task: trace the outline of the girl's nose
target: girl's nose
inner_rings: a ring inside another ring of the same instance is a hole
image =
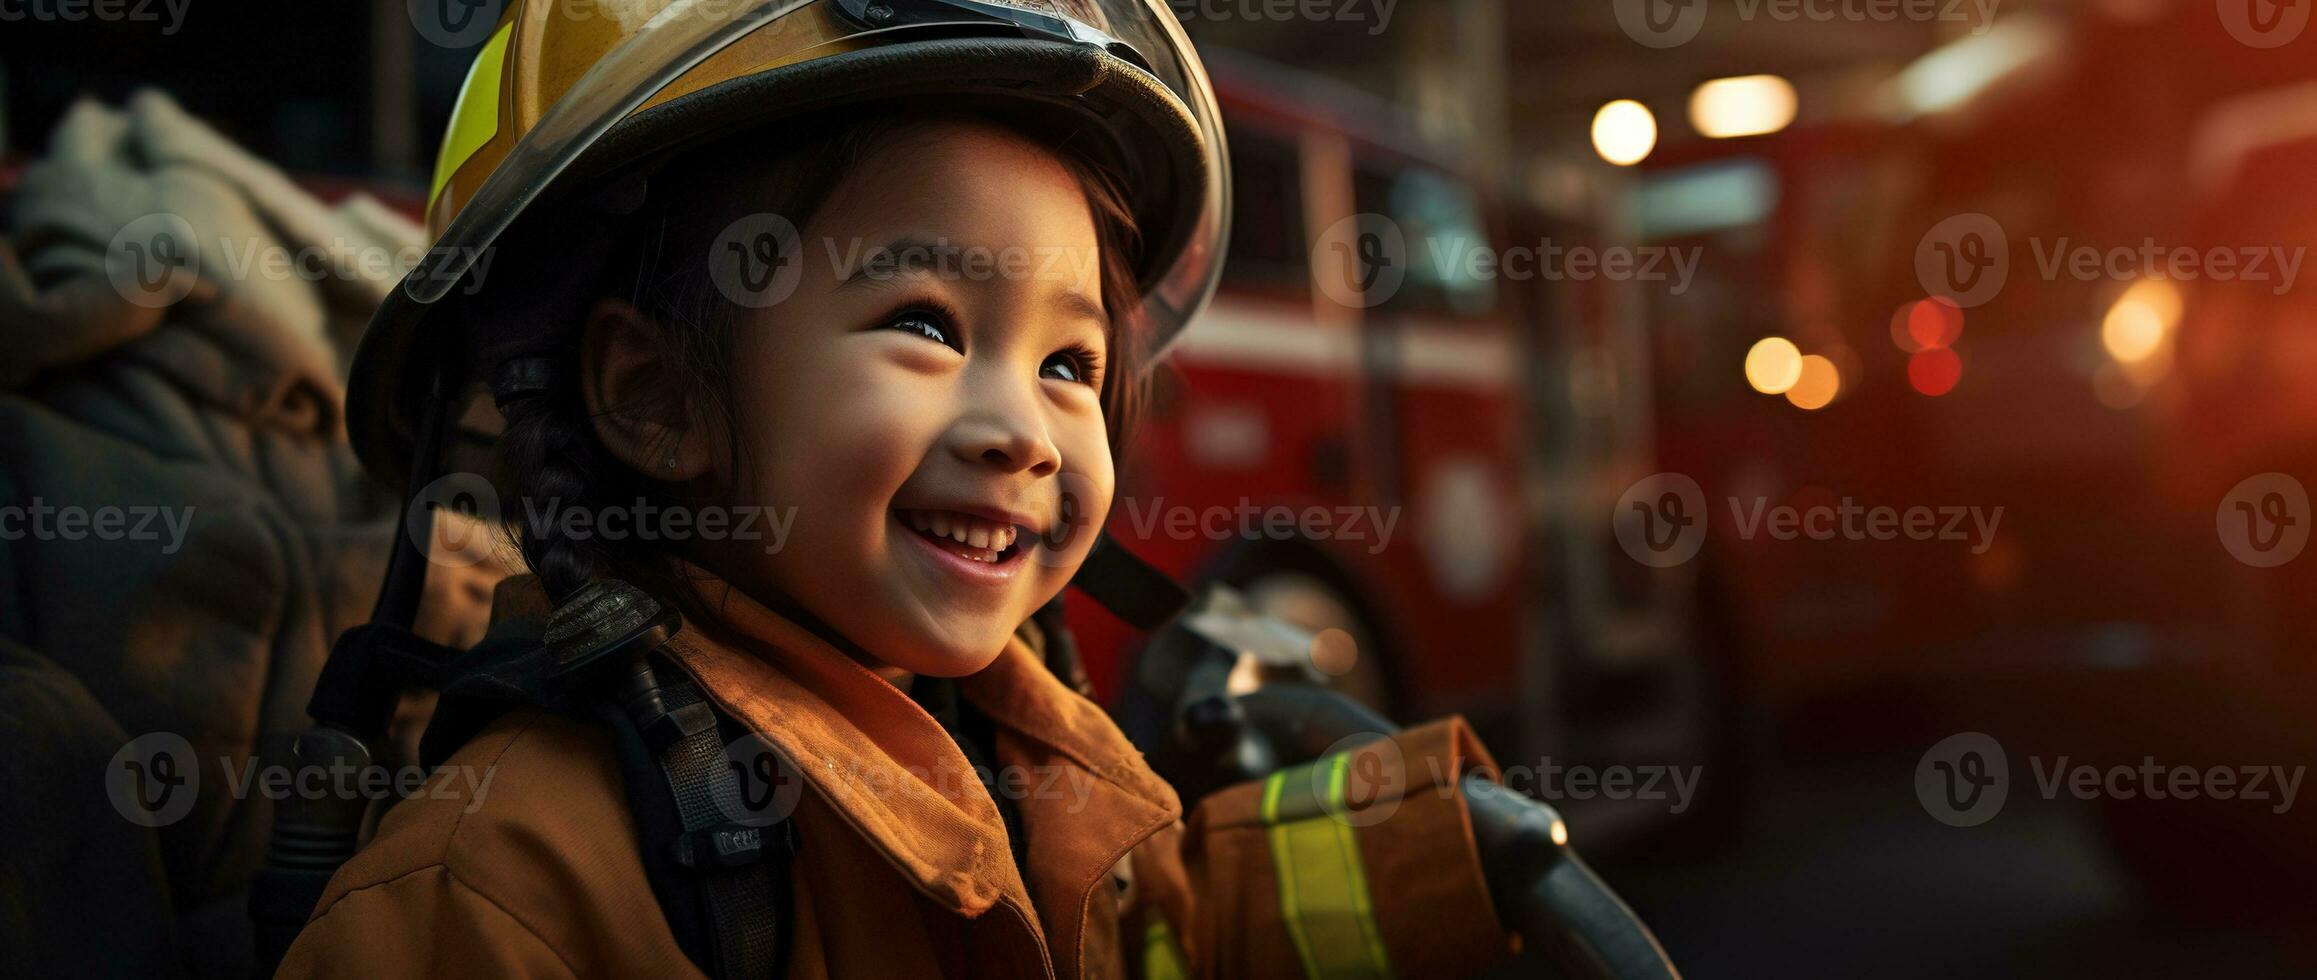
[[[1040,477],[1052,475],[1059,470],[1061,455],[1051,437],[1033,391],[1008,391],[1002,394],[991,392],[955,423],[947,439],[960,460],[997,468],[1006,473],[1023,472]]]

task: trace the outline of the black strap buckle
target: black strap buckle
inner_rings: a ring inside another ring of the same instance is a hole
[[[405,685],[415,684],[438,689],[444,681],[443,668],[458,652],[393,625],[370,623],[351,628],[340,635],[324,664],[306,711],[312,718],[339,726],[364,738],[373,738],[384,731]]]
[[[684,834],[674,841],[673,858],[678,865],[697,871],[722,870],[748,866],[762,860],[770,847],[788,847],[789,824],[786,820],[763,826],[730,822]]]
[[[681,740],[705,731],[713,731],[718,723],[713,710],[706,701],[697,701],[670,710],[653,718],[641,727],[641,734],[655,755],[664,755],[670,746]]]

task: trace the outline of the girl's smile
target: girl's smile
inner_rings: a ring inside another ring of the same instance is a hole
[[[1015,523],[991,521],[952,511],[897,511],[895,516],[913,528],[923,553],[934,558],[936,566],[955,574],[969,587],[1006,585],[1012,581],[1025,549],[1022,542],[1036,542],[1036,536]]]

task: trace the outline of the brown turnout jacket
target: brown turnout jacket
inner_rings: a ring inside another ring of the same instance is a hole
[[[718,589],[721,623],[687,623],[671,653],[719,706],[765,736],[805,780],[792,817],[798,836],[790,977],[1236,977],[1465,975],[1511,952],[1487,894],[1456,777],[1494,766],[1459,718],[1407,730],[1333,773],[1351,773],[1361,811],[1317,808],[1330,768],[1307,769],[1215,793],[1184,821],[1178,799],[1100,709],[1045,670],[1034,629],[1025,628],[990,667],[959,682],[959,692],[995,721],[997,763],[1013,777],[1027,849],[1023,881],[997,807],[950,736],[906,694],[814,635],[732,590]],[[452,756],[427,789],[391,810],[373,842],[339,872],[282,966],[281,977],[696,976],[651,894],[606,732],[527,708],[502,717]]]

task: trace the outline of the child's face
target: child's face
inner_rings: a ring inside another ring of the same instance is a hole
[[[1079,183],[1059,158],[994,126],[943,124],[895,142],[845,178],[802,235],[804,273],[791,297],[743,320],[732,343],[741,472],[717,475],[751,502],[795,515],[778,553],[738,547],[721,556],[719,572],[748,589],[768,588],[792,599],[890,667],[935,676],[960,676],[986,667],[1029,614],[1060,591],[1079,566],[1111,501],[1114,477],[1100,396],[1107,347],[1096,226]],[[874,256],[885,248],[894,260],[848,268],[851,255]]]

